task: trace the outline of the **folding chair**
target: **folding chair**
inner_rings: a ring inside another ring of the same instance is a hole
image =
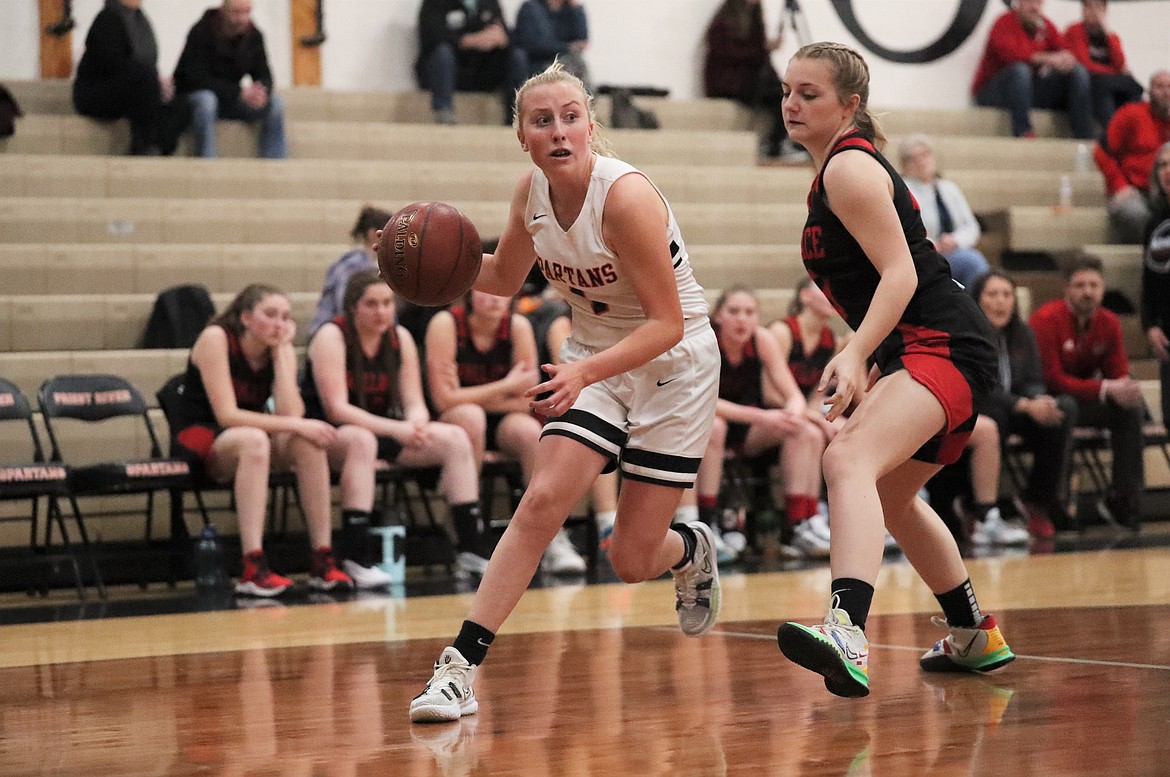
[[[210,511],[203,497],[205,491],[231,490],[231,484],[220,484],[213,480],[198,466],[191,474],[189,481],[171,490],[171,522],[173,527],[187,535],[185,518],[184,495],[188,490],[193,494],[204,526],[210,525]],[[287,523],[287,512],[291,494],[295,499],[296,489],[295,475],[290,472],[272,472],[269,477],[268,523],[270,529],[279,519],[282,531]],[[155,394],[169,428],[174,429],[174,419],[178,417],[185,376],[185,372],[172,375]],[[174,457],[174,450],[169,452]],[[234,494],[232,506],[234,510]]]
[[[501,534],[519,505],[525,490],[522,471],[519,460],[489,450],[481,468],[480,479],[482,514],[486,531],[495,535]],[[581,525],[585,529],[586,541],[586,558],[589,569],[595,569],[599,558],[599,534],[592,508],[584,515],[569,515],[564,524],[566,529]],[[506,516],[496,516],[497,496],[505,498],[510,509]]]
[[[164,457],[144,399],[138,390],[122,377],[104,374],[73,374],[56,376],[45,381],[40,388],[38,398],[50,444],[50,461],[58,463],[69,461],[68,498],[80,525],[84,520],[77,498],[141,494],[146,495],[144,540],[148,550],[161,550],[152,537],[155,492],[186,489],[190,484],[190,465],[184,460]],[[144,458],[135,450],[126,450],[121,458],[106,459],[107,451],[103,448],[100,461],[80,465],[81,457],[67,455],[62,442],[69,441],[71,450],[77,450],[83,437],[100,437],[99,424],[112,432],[145,433],[149,454]],[[162,549],[170,558],[168,583],[174,584],[179,541],[187,538],[174,536],[173,526],[172,535]],[[108,511],[97,515],[122,515],[124,511]],[[144,575],[138,582],[144,588],[146,579]]]
[[[1073,433],[1073,463],[1088,482],[1089,489],[1084,489],[1085,481],[1081,480],[1080,492],[1096,496],[1104,496],[1109,490],[1111,483],[1111,473],[1108,464],[1102,456],[1111,449],[1111,435],[1109,429],[1094,427],[1076,427]],[[1164,425],[1153,420],[1148,405],[1144,407],[1144,417],[1142,431],[1142,448],[1156,447],[1170,467],[1170,435]],[[1079,528],[1083,528],[1083,522],[1079,521]]]
[[[31,500],[30,515],[4,519],[5,521],[30,521],[29,544],[32,561],[50,565],[55,571],[64,565],[72,572],[79,599],[84,601],[85,593],[80,570],[59,506],[58,498],[67,496],[69,469],[64,465],[47,462],[29,403],[16,385],[0,378],[0,422],[11,429],[19,425],[28,431],[4,437],[6,445],[16,445],[18,436],[27,439],[32,459],[0,465],[0,501]],[[93,558],[84,524],[78,519],[77,524],[82,548],[100,594],[105,597],[105,589]],[[39,545],[39,504],[43,496],[47,503],[44,541]],[[65,553],[52,553],[52,529],[56,524]],[[37,586],[30,585],[30,592],[35,589],[47,591],[47,583],[42,580]],[[12,564],[23,563],[25,559],[13,559]]]

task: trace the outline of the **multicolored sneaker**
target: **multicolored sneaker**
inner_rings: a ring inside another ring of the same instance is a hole
[[[696,545],[691,563],[680,570],[672,570],[676,595],[676,610],[681,630],[688,636],[700,636],[712,628],[717,619],[721,601],[721,593],[713,530],[708,525],[700,521],[686,523],[695,533]]]
[[[310,575],[308,584],[311,589],[322,591],[330,591],[338,588],[347,589],[354,589],[354,580],[347,574],[338,568],[331,548],[326,546],[311,550],[310,567]]]
[[[869,645],[863,630],[853,625],[847,612],[837,607],[838,598],[834,596],[823,625],[807,626],[790,622],[782,624],[778,629],[777,640],[782,653],[791,661],[824,677],[825,687],[832,693],[841,697],[858,698],[868,696],[868,665]]]
[[[243,561],[243,573],[240,580],[235,589],[236,593],[249,596],[268,597],[274,597],[280,595],[293,585],[293,581],[270,570],[265,554],[262,550],[257,550],[245,555]]]
[[[423,691],[410,702],[409,713],[412,722],[443,722],[459,720],[462,716],[475,714],[479,707],[472,686],[478,667],[469,663],[455,647],[446,647],[434,665],[434,674]]]
[[[962,672],[967,671],[990,672],[1011,662],[1015,657],[1002,635],[992,615],[987,615],[975,628],[951,627],[944,618],[934,616],[931,621],[936,625],[949,629],[949,635],[938,642],[920,658],[920,666],[923,670],[933,672]]]

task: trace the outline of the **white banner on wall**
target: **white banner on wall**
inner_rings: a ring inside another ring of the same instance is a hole
[[[873,75],[872,103],[885,107],[961,107],[970,103],[969,86],[992,22],[1007,9],[1002,0],[762,0],[769,29],[785,28],[785,45],[774,58],[780,69],[800,42],[790,22],[802,19],[813,40],[838,40],[864,51]],[[645,84],[669,88],[673,96],[685,98],[699,96],[704,29],[722,0],[583,0],[590,21],[591,43],[587,55],[596,83]],[[324,0],[326,41],[321,48],[323,86],[340,90],[401,91],[414,89],[415,27],[420,0]],[[1170,0],[1113,0],[1109,5],[1109,22],[1122,39],[1133,74],[1145,84],[1154,70],[1170,68]],[[37,0],[0,0],[0,79],[32,79],[38,75]],[[188,29],[215,0],[143,0],[143,7],[155,26],[163,71],[174,68]],[[289,0],[253,0],[255,22],[264,32],[277,85],[291,84],[291,54]],[[77,28],[74,33],[75,61],[80,58],[87,29],[105,0],[73,0]],[[1061,29],[1080,18],[1080,0],[1046,0],[1044,11]],[[510,20],[523,0],[500,0]]]

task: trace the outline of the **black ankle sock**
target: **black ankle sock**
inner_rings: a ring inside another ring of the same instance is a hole
[[[480,515],[480,508],[478,502],[470,502],[459,504],[453,504],[449,506],[452,521],[456,533],[458,550],[462,552],[470,552],[478,555],[482,553],[482,533]]]
[[[495,634],[480,625],[469,620],[465,620],[462,625],[459,634],[454,641],[453,645],[469,663],[476,665],[482,664],[485,659],[488,648],[494,640]]]
[[[833,580],[831,588],[832,594],[837,600],[837,608],[844,610],[848,614],[852,624],[864,630],[874,591],[873,586],[861,580],[850,578],[838,578]]]
[[[977,520],[981,522],[985,520],[991,508],[996,505],[993,503],[984,504],[974,503],[972,509],[977,519]]]
[[[681,560],[671,569],[676,570],[683,568],[693,560],[697,539],[693,529],[684,524],[674,524],[669,528],[676,532],[681,536],[684,543],[684,552]]]
[[[340,538],[338,551],[341,558],[349,559],[363,566],[370,566],[374,563],[370,530],[371,516],[370,510],[342,509]]]
[[[964,628],[975,628],[982,619],[982,615],[969,579],[955,588],[944,593],[935,595],[950,626]]]
[[[699,516],[699,520],[709,526],[716,526],[719,516],[717,507],[705,507],[701,506],[698,508]]]

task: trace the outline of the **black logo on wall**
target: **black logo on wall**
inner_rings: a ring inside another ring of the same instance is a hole
[[[889,61],[904,64],[921,64],[939,60],[955,51],[970,37],[986,10],[989,0],[961,0],[951,23],[938,39],[922,48],[909,50],[898,50],[889,48],[872,39],[860,23],[854,10],[854,0],[829,0],[846,28],[862,46],[875,55]],[[799,13],[799,0],[787,0],[788,10]],[[1145,0],[1116,0],[1115,1],[1142,2]],[[1003,0],[1004,4],[1010,6],[1010,0]]]
[[[862,27],[854,11],[852,0],[831,0],[833,6],[845,26],[858,42],[875,55],[895,63],[918,64],[936,61],[952,53],[968,39],[978,24],[989,0],[961,0],[951,23],[938,39],[922,48],[911,50],[897,50],[888,48],[872,39]]]

